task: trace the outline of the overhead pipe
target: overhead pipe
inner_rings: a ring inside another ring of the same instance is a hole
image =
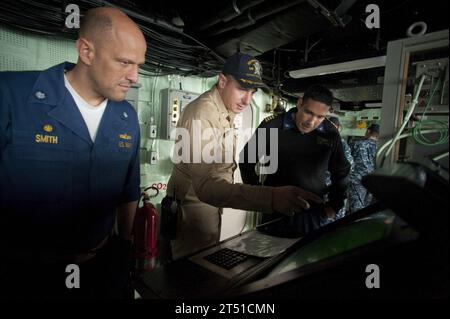
[[[266,0],[252,0],[248,1],[229,0],[227,6],[217,14],[213,17],[208,20],[204,23],[196,27],[200,31],[207,29],[221,22],[227,22],[241,15],[245,11],[265,1]]]
[[[208,37],[215,36],[226,32],[235,29],[239,30],[252,25],[256,23],[258,20],[285,10],[297,5],[306,1],[304,0],[298,0],[294,1],[286,1],[280,5],[275,8],[266,8],[262,10],[255,10],[253,13],[250,8],[247,10],[247,14],[244,14],[231,21],[231,25],[216,29],[208,33]]]
[[[307,0],[312,7],[317,10],[327,19],[335,26],[344,27],[351,20],[351,16],[346,16],[345,14],[357,0],[343,0],[337,8],[333,11],[329,10],[327,7],[322,4],[317,0]]]

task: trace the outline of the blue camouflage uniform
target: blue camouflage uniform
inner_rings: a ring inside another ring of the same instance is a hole
[[[350,144],[351,151],[354,161],[354,166],[349,178],[348,195],[349,211],[352,213],[357,211],[369,205],[372,201],[372,194],[361,184],[362,177],[374,171],[375,167],[376,154],[377,150],[377,142],[371,139],[362,139]]]
[[[140,134],[136,112],[128,102],[108,101],[98,131],[95,144],[91,139],[83,118],[64,82],[64,71],[75,67],[70,63],[63,63],[42,71],[10,72],[0,72],[0,217],[3,226],[0,236],[0,248],[12,251],[44,251],[66,253],[83,252],[95,247],[110,234],[114,225],[116,209],[120,204],[137,200],[140,192],[139,154]]]
[[[354,162],[353,157],[351,153],[351,150],[348,144],[344,138],[341,138],[341,140],[345,156],[350,165],[350,175],[352,171],[354,166]],[[344,217],[346,213],[347,200],[345,200],[345,204],[336,214],[335,220]],[[326,180],[326,184],[329,186],[331,185],[331,181],[330,174],[331,173],[327,172]]]
[[[354,164],[353,158],[351,152],[351,150],[348,144],[345,139],[341,137],[341,140],[344,153],[347,160],[350,165],[350,172],[352,171]],[[327,121],[323,121],[319,127],[318,126],[317,130],[323,132],[328,130],[333,131],[338,131],[336,127]],[[329,219],[325,222],[327,223],[334,220],[344,217],[346,213],[347,199],[345,199],[345,203],[343,207],[337,212],[336,211],[336,215],[334,219]],[[330,173],[331,172],[327,171],[326,176],[326,184],[329,188],[332,185]]]

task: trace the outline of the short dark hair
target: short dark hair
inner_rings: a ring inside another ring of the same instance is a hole
[[[366,132],[366,136],[369,137],[373,137],[378,138],[379,136],[380,128],[379,124],[372,123],[367,129]]]
[[[375,123],[372,124],[366,129],[374,133],[379,134],[380,130],[380,125]]]
[[[312,99],[319,102],[323,103],[330,107],[332,106],[333,100],[333,95],[331,91],[325,87],[321,85],[313,85],[309,87],[308,87],[303,96],[302,103],[305,103],[308,99]]]

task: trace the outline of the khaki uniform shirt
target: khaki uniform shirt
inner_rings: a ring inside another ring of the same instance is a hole
[[[184,148],[182,152],[178,151],[178,155],[184,156],[180,163],[175,164],[168,185],[167,193],[172,197],[176,188],[177,199],[197,200],[218,207],[228,207],[237,209],[268,212],[272,212],[272,187],[255,186],[244,184],[234,184],[233,173],[237,166],[235,161],[236,145],[236,140],[233,123],[235,114],[226,108],[216,87],[215,87],[200,96],[185,108],[177,125],[177,135],[181,130],[190,135],[178,138],[175,144],[175,154],[181,144]],[[219,160],[211,163],[211,153]]]

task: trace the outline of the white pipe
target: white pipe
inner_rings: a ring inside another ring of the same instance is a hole
[[[436,161],[437,161],[441,159],[449,156],[449,151],[448,151],[444,153],[436,156],[432,159]]]
[[[387,141],[378,149],[376,157],[379,158],[384,149],[391,143],[393,139],[391,139]],[[425,130],[421,131],[421,134],[426,134],[437,133],[441,131],[437,129],[428,129],[430,130]],[[412,132],[408,132],[401,135],[397,138],[398,140],[402,139],[406,137],[412,136]]]
[[[419,84],[414,96],[413,100],[407,113],[404,119],[401,127],[397,132],[384,156],[381,165],[383,165],[384,161],[391,151],[395,144],[399,138],[399,137],[408,123],[417,103],[418,103],[418,98],[424,82],[426,75],[422,73]]]
[[[386,56],[380,56],[376,57],[362,59],[344,62],[332,64],[318,66],[304,69],[293,70],[288,72],[289,76],[293,78],[303,78],[324,75],[338,73],[348,72],[358,70],[374,68],[380,67],[384,67],[386,63]]]

